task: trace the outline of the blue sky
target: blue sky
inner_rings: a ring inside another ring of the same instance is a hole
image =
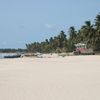
[[[100,4],[99,0],[0,0],[0,48],[25,48],[25,44],[28,43],[30,43],[36,41],[42,41],[52,36],[58,35],[61,30],[64,30],[66,33],[67,35],[68,28],[71,26],[75,26],[77,30],[78,29],[84,24],[84,21],[88,20],[92,20],[90,21],[94,22],[95,17],[100,11]]]

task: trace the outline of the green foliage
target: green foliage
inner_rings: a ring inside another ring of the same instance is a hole
[[[88,48],[93,48],[95,50],[100,51],[100,14],[98,14],[95,19],[95,24],[91,24],[91,21],[85,21],[84,25],[77,31],[76,31],[74,26],[71,26],[69,29],[68,34],[68,38],[64,31],[61,31],[58,36],[52,37],[50,39],[46,39],[46,40],[40,43],[39,42],[35,42],[30,44],[26,44],[27,51],[30,52],[34,52],[49,53],[58,52],[56,53],[68,52],[72,52],[75,48],[74,44],[79,43],[79,42],[82,43],[86,43]]]
[[[48,53],[58,52],[58,53],[62,52],[66,52],[67,48],[67,39],[65,34],[64,31],[61,31],[59,35],[53,38],[52,36],[49,40],[47,39],[44,41],[40,43],[36,42],[38,43],[34,42],[36,43],[26,44],[27,50],[29,52],[35,52]]]

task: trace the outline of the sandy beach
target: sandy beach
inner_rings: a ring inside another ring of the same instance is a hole
[[[95,56],[69,56],[62,58],[27,58],[9,59],[0,59],[0,100],[100,100],[100,56]]]

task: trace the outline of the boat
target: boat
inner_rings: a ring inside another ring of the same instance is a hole
[[[15,54],[13,55],[7,55],[3,57],[5,58],[20,58],[21,56],[21,54]]]

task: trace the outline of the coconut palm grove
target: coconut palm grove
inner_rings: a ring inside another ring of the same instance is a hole
[[[48,38],[50,39],[45,39],[45,41],[40,42],[26,43],[26,49],[20,49],[22,48],[14,49],[9,48],[7,49],[0,49],[0,53],[3,53],[8,52],[6,53],[15,52],[25,52],[34,53],[38,52],[43,53],[56,53],[71,52],[75,50],[75,44],[79,43],[83,43],[86,44],[87,48],[89,48],[93,49],[94,52],[100,53],[100,13],[98,13],[94,19],[94,23],[93,23],[89,20],[84,22],[84,23],[79,30],[76,30],[74,26],[71,26],[68,31],[67,29],[65,33],[62,29],[61,31],[58,35],[58,36]]]
[[[94,20],[94,22],[93,24],[90,20],[86,21],[85,22],[81,27],[79,30],[76,30],[74,26],[71,26],[69,29],[67,34],[65,34],[65,33],[62,29],[58,36],[52,37],[48,38],[50,39],[45,39],[45,41],[41,42],[37,42],[26,44],[26,46],[27,52],[31,52],[36,53],[34,52],[47,53],[55,53],[53,52],[57,53],[68,52],[72,52],[75,48],[74,44],[75,45],[77,43],[83,43],[87,44],[87,48],[91,48],[96,52],[100,52],[100,13],[98,14],[97,14]]]

